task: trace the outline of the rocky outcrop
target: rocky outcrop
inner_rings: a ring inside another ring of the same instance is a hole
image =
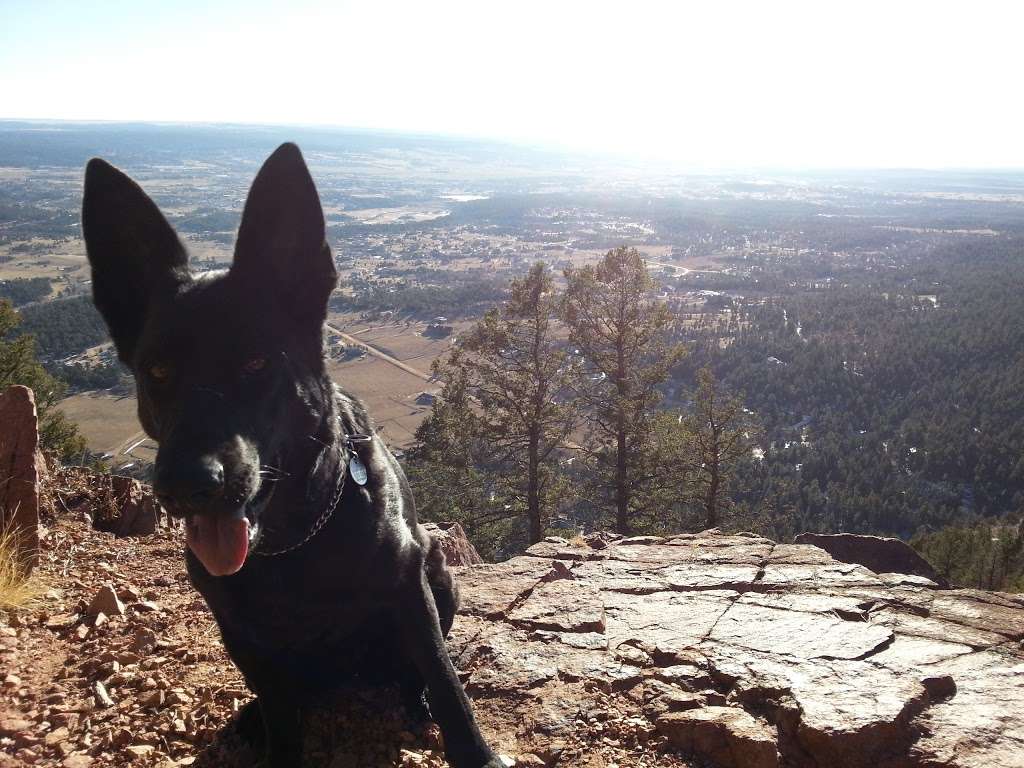
[[[999,767],[1024,766],[1024,599],[1018,596],[939,588],[934,581],[917,574],[877,573],[861,565],[841,562],[820,548],[804,544],[783,545],[749,534],[707,534],[638,538],[574,544],[551,537],[508,562],[459,568],[463,602],[449,645],[481,717],[504,750],[521,756],[527,765],[561,765],[579,732],[597,727],[616,744],[642,744],[656,738],[718,766],[822,768]]]
[[[118,538],[155,534],[161,518],[161,509],[151,488],[130,477],[112,475],[110,478],[113,507],[117,514],[96,527],[113,532]]]
[[[33,391],[26,386],[14,385],[0,393],[0,530],[13,531],[19,551],[19,559],[26,568],[31,568],[38,562],[39,546],[39,508],[40,486],[46,475],[46,465],[39,448],[39,436]]]
[[[96,472],[84,467],[65,467],[55,463],[55,477],[50,489],[56,514],[87,518],[96,530],[114,534],[118,538],[148,536],[173,526],[173,522],[158,503],[152,488],[133,478]]]
[[[845,533],[835,534],[802,533],[796,537],[795,543],[813,545],[825,550],[834,558],[842,562],[860,564],[877,573],[893,573],[915,575],[928,579],[943,587],[948,587],[947,583],[921,555],[901,539]]]
[[[422,523],[426,529],[434,539],[438,541],[449,565],[460,566],[481,564],[483,561],[473,545],[468,538],[460,524],[456,522],[442,522],[440,523]]]

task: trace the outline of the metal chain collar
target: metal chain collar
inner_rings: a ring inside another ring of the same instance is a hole
[[[314,523],[307,535],[300,541],[290,546],[274,551],[264,551],[254,550],[251,554],[264,557],[270,557],[282,555],[298,549],[307,543],[318,534],[331,518],[340,501],[345,485],[345,480],[349,470],[350,461],[343,460],[339,466],[337,486],[330,503]],[[372,436],[360,434],[347,434],[343,437],[345,454],[358,456],[353,444],[371,442]]]

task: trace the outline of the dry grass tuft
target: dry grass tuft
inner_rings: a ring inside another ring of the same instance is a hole
[[[18,532],[10,526],[0,527],[0,609],[8,610],[23,607],[42,593],[42,586],[37,578],[32,575],[24,562],[18,543]]]

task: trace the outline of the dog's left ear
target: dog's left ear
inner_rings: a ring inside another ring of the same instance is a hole
[[[250,282],[254,290],[269,290],[301,325],[313,325],[318,331],[326,316],[327,302],[337,282],[337,272],[325,235],[324,217],[316,188],[299,150],[295,144],[285,142],[267,159],[254,180],[246,202],[237,239],[232,273]]]

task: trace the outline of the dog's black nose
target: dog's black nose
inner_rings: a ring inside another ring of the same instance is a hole
[[[221,496],[224,489],[224,468],[220,461],[212,457],[202,457],[196,460],[187,462],[175,462],[160,466],[158,461],[154,482],[154,490],[159,501],[172,512],[177,508],[192,509],[203,507]]]

